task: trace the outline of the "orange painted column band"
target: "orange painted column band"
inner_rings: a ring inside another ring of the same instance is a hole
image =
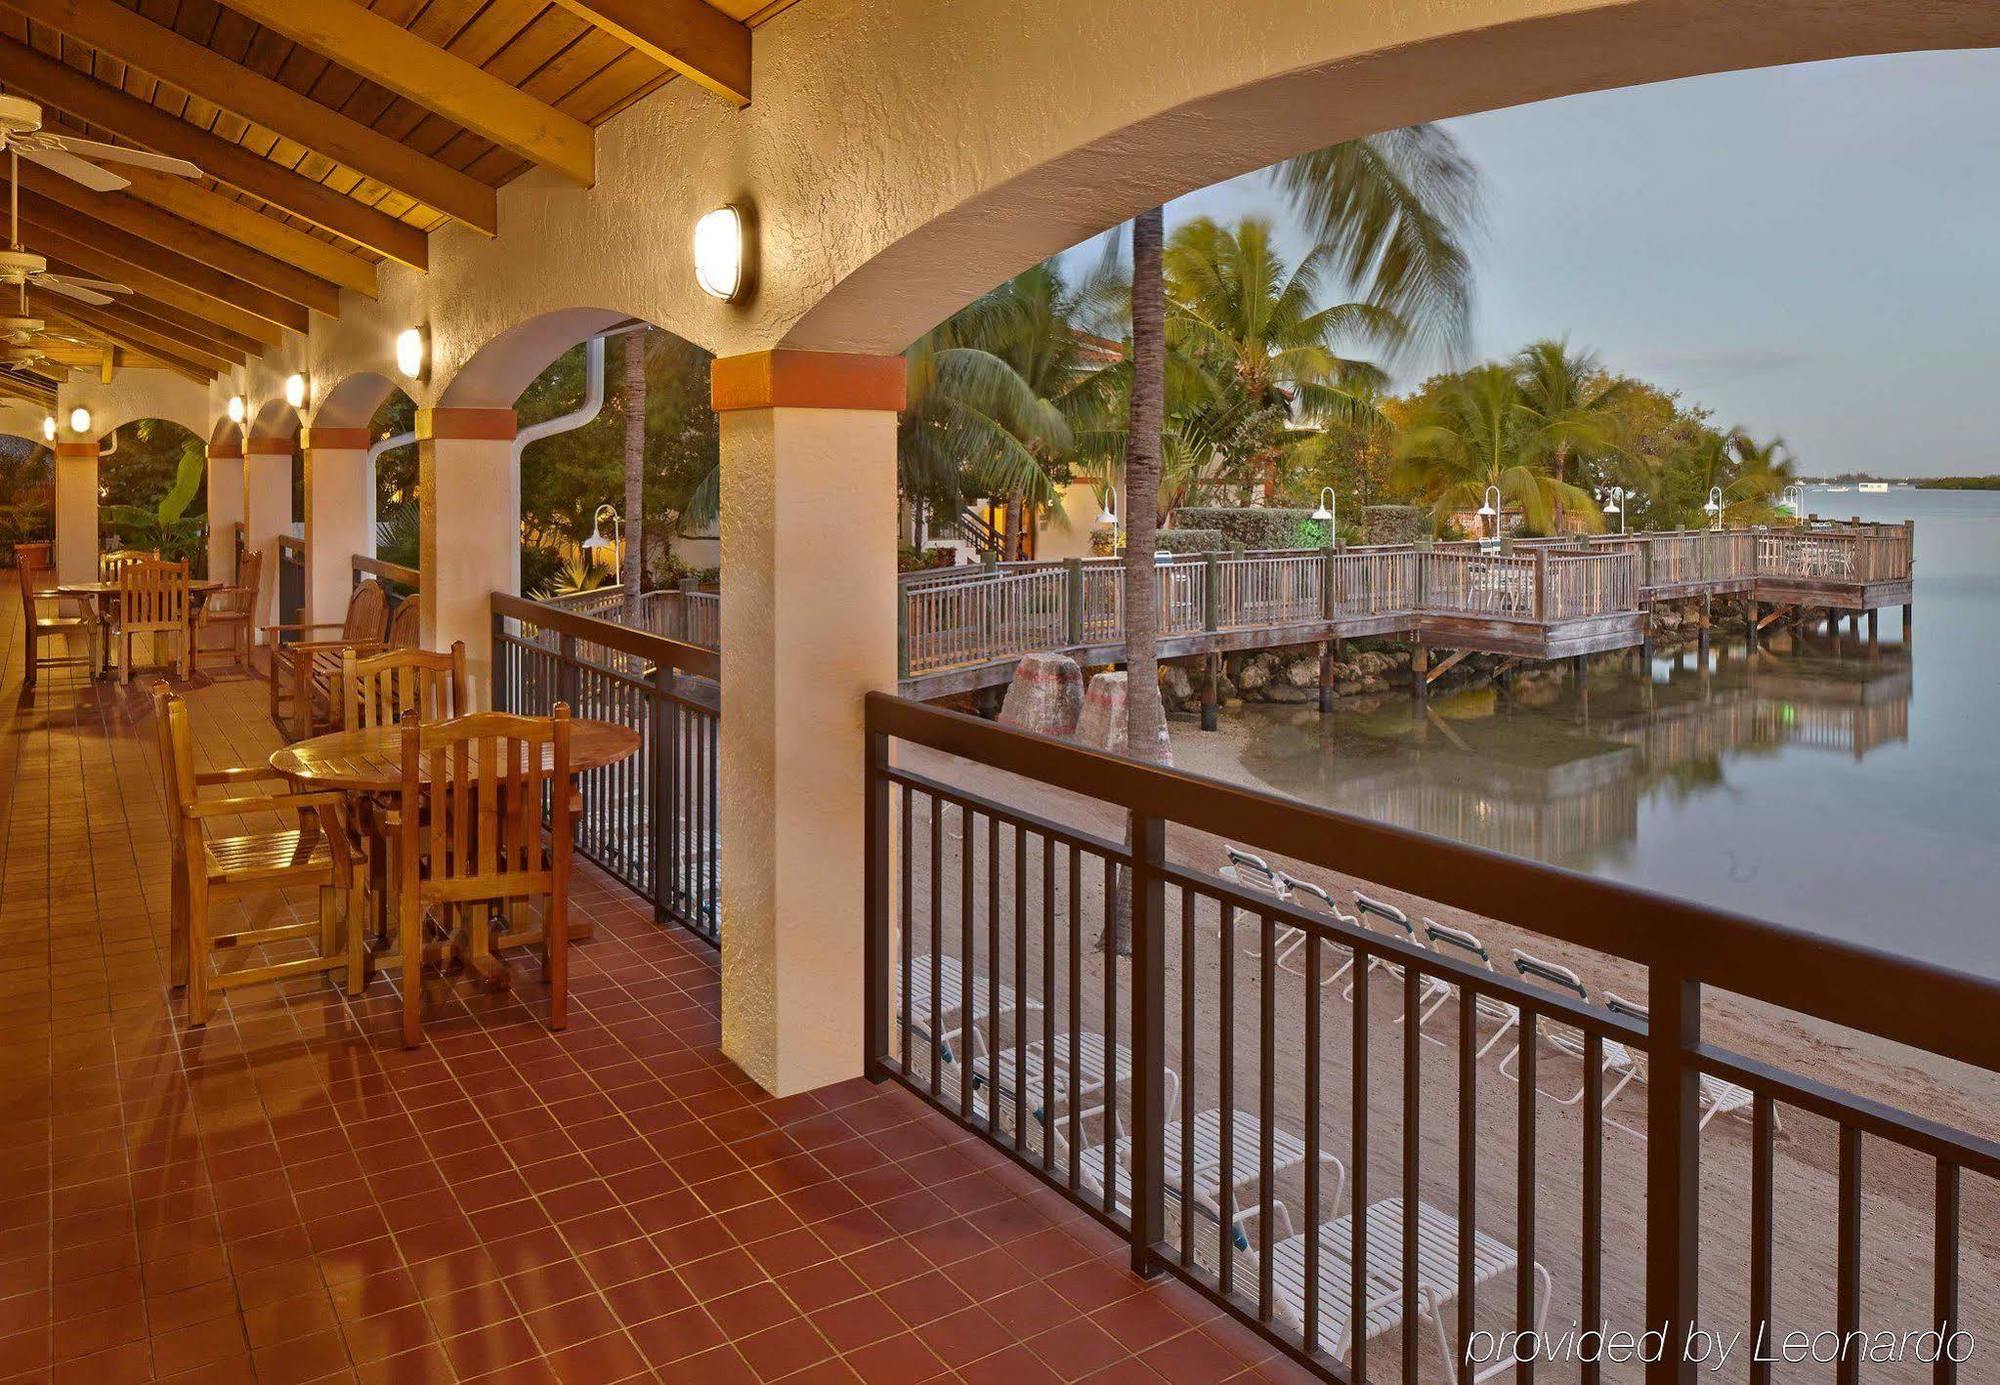
[[[350,450],[366,450],[375,441],[367,428],[330,428],[307,427],[300,431],[300,445],[303,449]]]
[[[64,459],[97,458],[100,454],[100,444],[95,441],[62,441],[55,444],[56,457]]]
[[[900,412],[906,403],[906,365],[902,357],[791,350],[777,350],[716,358],[711,368],[711,403],[715,413],[781,407]]]
[[[510,408],[440,408],[416,410],[414,431],[418,440],[511,441],[517,434],[516,412]]]
[[[253,437],[244,444],[244,455],[249,456],[291,456],[297,445],[296,439],[290,437],[280,438],[263,437],[259,438]]]

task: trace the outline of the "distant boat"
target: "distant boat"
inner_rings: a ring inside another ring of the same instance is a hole
[[[1858,488],[1861,493],[1868,493],[1872,494],[1887,493],[1890,487],[1887,482],[1874,481],[1860,483]]]
[[[1845,485],[1830,485],[1825,488],[1829,493],[1836,493],[1849,491],[1850,487]]]

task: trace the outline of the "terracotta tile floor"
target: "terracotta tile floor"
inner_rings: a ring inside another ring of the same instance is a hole
[[[858,1082],[787,1100],[768,1099],[719,1053],[717,955],[590,871],[574,896],[597,935],[576,950],[571,1029],[552,1037],[532,1010],[540,985],[525,965],[515,992],[493,995],[440,981],[423,1050],[405,1053],[395,1040],[396,999],[382,978],[356,1004],[317,982],[229,993],[205,1031],[188,1031],[164,984],[167,856],[145,694],[50,671],[34,693],[21,688],[20,616],[10,594],[0,635],[0,1298],[0,1380],[255,1380],[867,1381],[1218,1380],[1289,1374],[1259,1343],[1179,1288],[1130,1276],[1121,1243],[897,1089]],[[205,761],[258,762],[276,745],[258,683],[220,673],[186,690]]]

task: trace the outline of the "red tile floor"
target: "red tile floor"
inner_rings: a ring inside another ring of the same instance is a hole
[[[574,898],[596,935],[575,951],[571,1028],[551,1036],[532,1010],[540,984],[525,966],[514,994],[442,988],[421,1051],[403,1051],[386,978],[355,1003],[319,982],[231,991],[205,1031],[190,1031],[164,982],[167,859],[149,711],[139,678],[127,690],[49,672],[36,692],[22,689],[19,607],[9,598],[0,644],[0,1380],[521,1381],[865,1381],[1217,1380],[1290,1376],[1255,1339],[1178,1287],[1132,1277],[1120,1242],[898,1089],[857,1082],[786,1100],[769,1099],[719,1053],[717,954],[677,928],[656,926],[623,889],[585,870]],[[258,683],[218,670],[186,689],[203,759],[258,762],[277,744]]]

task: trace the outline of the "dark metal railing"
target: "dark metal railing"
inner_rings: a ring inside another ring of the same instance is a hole
[[[277,582],[278,624],[295,624],[303,621],[306,595],[306,553],[303,539],[280,535],[277,541],[278,563]]]
[[[1470,1351],[1477,1332],[1539,1329],[1558,1294],[1577,1323],[1665,1330],[1663,1360],[1645,1367],[1649,1382],[1694,1380],[1698,1368],[1682,1345],[1695,1324],[1750,1334],[1802,1309],[1776,1306],[1774,1156],[1782,1108],[1833,1124],[1833,1217],[1822,1264],[1793,1264],[1787,1273],[1835,1285],[1828,1331],[1860,1332],[1865,1244],[1878,1256],[1912,1256],[1905,1231],[1873,1227],[1861,1194],[1864,1146],[1878,1141],[1930,1164],[1931,1277],[1917,1300],[1869,1306],[1910,1329],[1960,1324],[1962,1176],[2000,1177],[2000,1143],[1705,1041],[1703,993],[1741,998],[2000,1072],[2000,983],[993,725],[880,693],[867,698],[867,1061],[872,1078],[898,1080],[1129,1238],[1135,1270],[1176,1275],[1325,1379],[1480,1380],[1503,1364]],[[1368,891],[1395,891],[1645,970],[1644,1003],[1604,1003],[1562,966],[1530,957],[1503,968],[1480,941],[1372,900],[1359,910],[1242,848],[1294,869],[1366,874]],[[1704,1216],[1701,1181],[1744,1162],[1700,1133],[1707,1117],[1728,1110],[1750,1142],[1747,1195],[1710,1213],[1747,1222],[1747,1265],[1701,1284],[1700,1266],[1735,1253]],[[1607,1128],[1643,1142],[1644,1190],[1607,1176]],[[1584,1354],[1560,1370],[1595,1385],[1604,1361]],[[1512,1033],[1497,1073],[1517,1083],[1509,1099],[1494,1101],[1495,1055]],[[1934,1382],[1957,1380],[1954,1361],[1922,1366]],[[1536,1364],[1507,1359],[1515,1380],[1532,1381]],[[1214,873],[1230,842],[1233,878]],[[1573,1158],[1573,1181],[1545,1171]]]
[[[638,731],[642,745],[637,755],[582,775],[583,812],[578,817],[576,849],[655,905],[656,918],[676,921],[713,943],[720,927],[719,784],[719,658],[715,652],[497,592],[492,596],[494,708],[544,715],[560,700],[576,715],[612,721]]]

